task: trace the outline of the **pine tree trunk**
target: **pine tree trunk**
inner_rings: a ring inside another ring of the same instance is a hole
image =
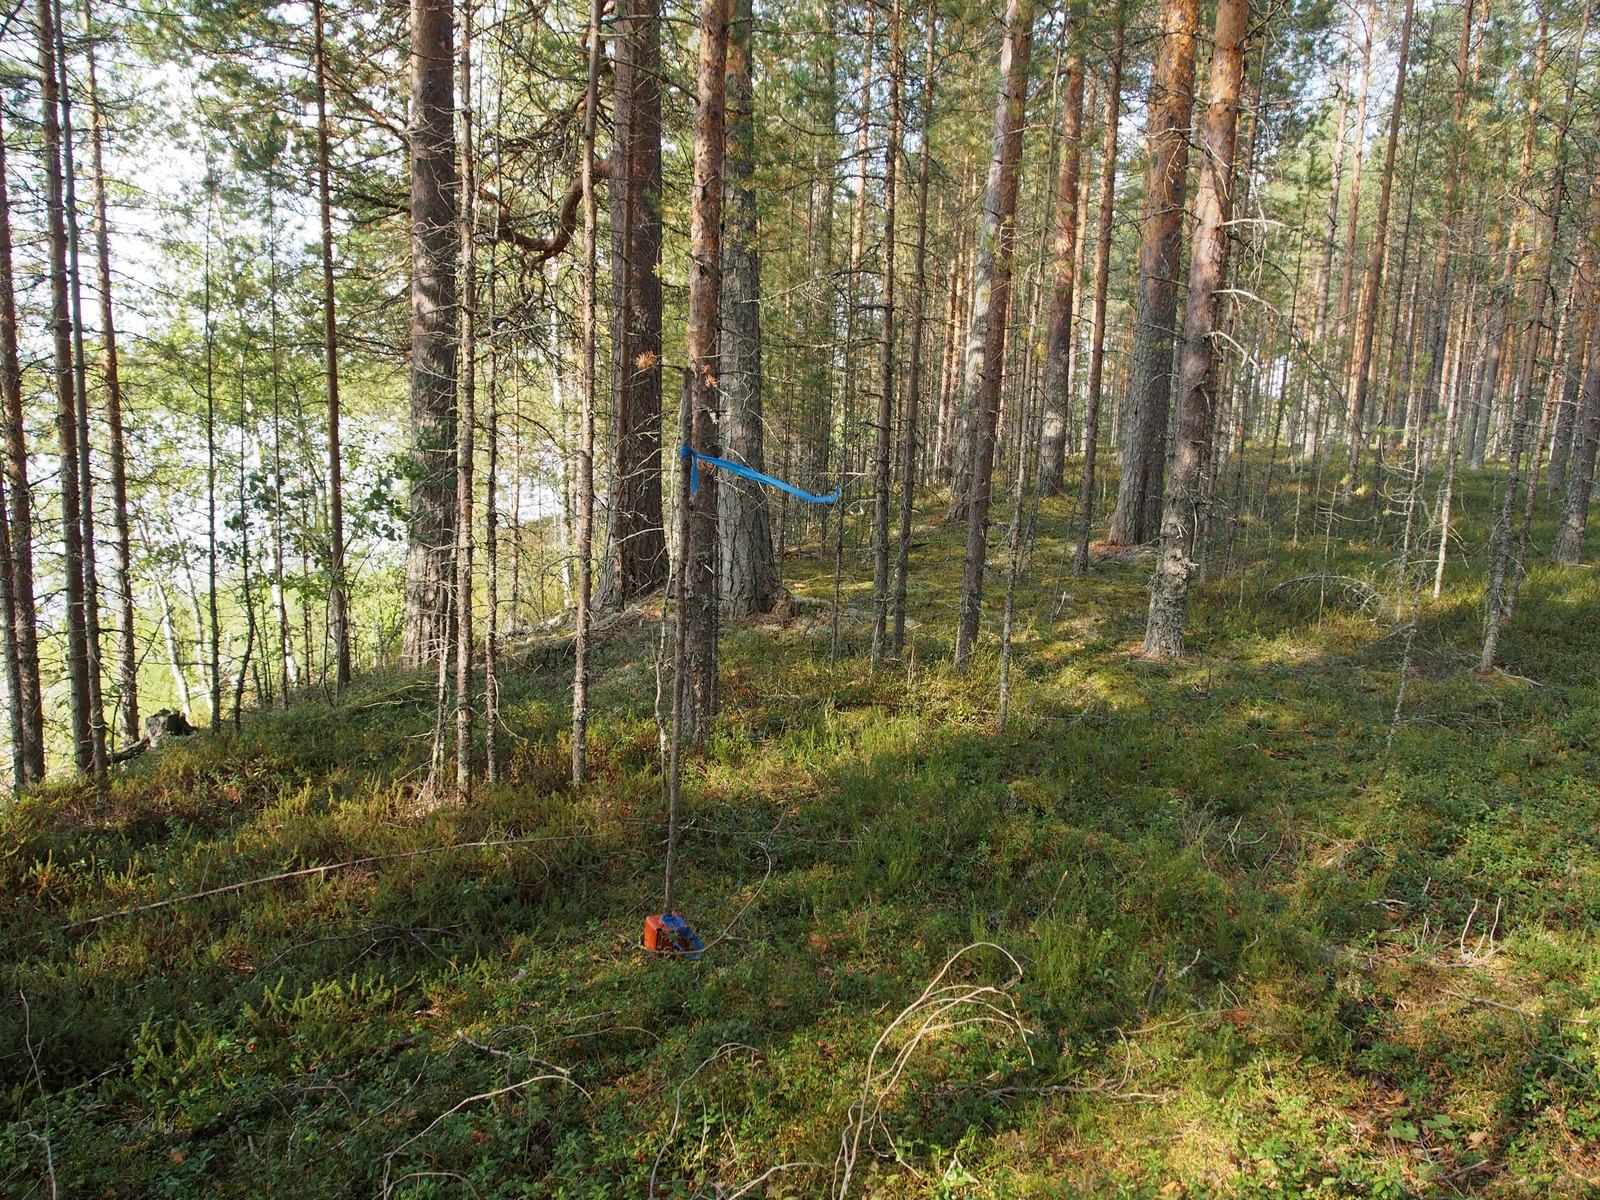
[[[926,255],[928,224],[928,201],[934,104],[934,69],[937,34],[937,19],[932,14],[928,15],[922,96],[923,110],[918,175],[916,231],[912,271],[912,307],[910,317],[910,340],[902,422],[901,503],[889,654],[898,659],[904,648],[910,543],[917,477],[919,403],[920,399],[926,299]]]
[[[970,491],[964,500],[968,528],[955,656],[958,671],[967,665],[978,635],[987,551],[990,500],[1015,245],[1015,222],[1034,12],[1032,0],[1009,0],[1006,18],[1006,35],[1001,52],[992,155],[983,222],[978,288],[988,294],[975,301],[972,329],[983,333],[977,355],[969,342],[972,408],[970,448]]]
[[[1363,427],[1380,303],[1383,293],[1383,279],[1396,151],[1404,103],[1404,91],[1413,21],[1413,2],[1407,0],[1402,29],[1378,207],[1363,292],[1363,308],[1357,336],[1357,350],[1347,412],[1347,471],[1342,498],[1347,504],[1352,496],[1363,442]]]
[[[718,418],[721,410],[717,357],[720,320],[722,198],[724,191],[725,80],[730,12],[730,0],[699,0],[698,21],[700,36],[691,200],[690,265],[687,341],[688,366],[691,374],[692,448],[701,455],[719,455]],[[689,539],[685,554],[687,619],[685,633],[684,727],[691,744],[702,744],[717,710],[718,522],[719,503],[717,471],[699,470],[699,489],[690,496]]]
[[[611,257],[614,301],[611,372],[613,477],[608,562],[602,571],[599,604],[618,608],[664,584],[668,571],[662,501],[662,292],[658,270],[662,244],[661,201],[660,0],[619,0],[616,14],[613,83],[614,130],[610,180]]]
[[[221,630],[218,604],[217,467],[215,374],[215,334],[212,321],[212,283],[211,236],[216,200],[215,178],[208,178],[204,258],[203,305],[203,335],[205,356],[207,539],[207,604],[209,620],[209,686],[208,690],[210,726],[214,734],[220,732],[222,719]]]
[[[885,181],[880,298],[881,320],[878,405],[874,460],[873,583],[874,612],[870,660],[875,667],[882,664],[888,644],[890,595],[889,540],[892,477],[893,424],[895,408],[895,297],[897,169],[901,148],[901,112],[903,68],[901,38],[902,13],[900,0],[893,0],[890,32],[888,136],[885,154]]]
[[[1468,87],[1474,8],[1474,0],[1466,0],[1461,17],[1462,27],[1456,63],[1457,82],[1446,150],[1446,192],[1443,226],[1436,241],[1430,291],[1429,362],[1421,404],[1423,420],[1437,410],[1445,368],[1447,346],[1452,320],[1450,263],[1457,230],[1466,220],[1461,164],[1466,140],[1462,127]]]
[[[576,609],[574,617],[575,653],[572,718],[572,782],[581,786],[588,777],[587,743],[594,506],[595,401],[597,384],[597,263],[598,211],[595,190],[595,148],[598,114],[598,84],[602,55],[602,0],[592,0],[588,33],[588,67],[583,130],[582,187],[584,246],[581,283],[582,333],[582,369],[578,458],[578,528]]]
[[[1584,48],[1589,27],[1589,7],[1585,5],[1577,38],[1552,155],[1554,161],[1553,178],[1544,211],[1546,226],[1546,249],[1535,295],[1534,315],[1528,327],[1516,405],[1526,422],[1534,393],[1541,333],[1546,326],[1545,304],[1555,297],[1554,276],[1559,254],[1558,243],[1561,216],[1566,197],[1567,143]],[[1525,566],[1527,547],[1536,501],[1552,403],[1545,404],[1537,435],[1529,449],[1527,467],[1530,474],[1515,558],[1507,587],[1501,623],[1509,619],[1515,610]],[[1552,359],[1558,364],[1564,361],[1566,321],[1564,315],[1557,328]],[[1574,271],[1568,308],[1575,297],[1580,277]],[[1552,371],[1552,385],[1558,373]]]
[[[1596,264],[1600,254],[1600,174],[1591,173],[1584,228],[1581,233],[1576,271],[1582,310],[1587,314],[1587,342],[1581,399],[1577,412],[1560,523],[1551,553],[1553,561],[1567,566],[1581,563],[1595,470],[1597,445],[1600,441],[1600,320],[1595,315],[1600,306],[1600,271]]]
[[[765,472],[757,208],[753,184],[755,161],[752,79],[753,10],[751,0],[733,0],[725,83],[727,99],[727,171],[722,254],[722,308],[719,387],[723,407],[720,430],[723,457]],[[761,485],[731,476],[719,482],[722,611],[730,620],[772,611],[783,593],[775,562],[767,498]]]
[[[18,715],[17,784],[39,783],[45,773],[45,748],[34,583],[32,504],[18,344],[10,216],[10,193],[7,179],[5,133],[0,127],[0,406],[0,418],[4,423],[4,472],[9,519],[10,549],[10,587],[16,664],[16,685],[11,698]]]
[[[282,452],[282,396],[281,355],[282,345],[279,309],[279,279],[277,255],[277,239],[281,227],[273,223],[270,233],[269,292],[273,452],[272,486],[273,504],[272,516],[273,570],[271,585],[271,600],[276,620],[279,664],[280,704],[287,708],[293,690],[299,683],[284,585],[285,556],[284,517],[284,470]]]
[[[1511,390],[1506,478],[1489,544],[1484,632],[1478,669],[1485,672],[1495,669],[1500,635],[1516,599],[1516,578],[1510,571],[1512,522],[1515,504],[1522,482],[1529,405],[1544,325],[1545,306],[1556,256],[1556,236],[1565,183],[1564,164],[1558,153],[1555,176],[1548,202],[1541,211],[1548,226],[1540,275],[1532,291],[1529,314],[1521,345],[1521,358]],[[1531,167],[1538,117],[1537,104],[1530,106],[1520,179],[1525,183]],[[1542,78],[1548,15],[1544,5],[1540,4],[1540,55],[1535,75]]]
[[[1576,422],[1574,442],[1560,524],[1550,557],[1557,563],[1575,566],[1582,562],[1588,511],[1592,493],[1597,451],[1600,446],[1600,321],[1591,319],[1590,323],[1581,407]],[[1593,257],[1589,261],[1590,278],[1586,281],[1591,308],[1600,302],[1600,290],[1593,277]]]
[[[458,316],[460,384],[456,448],[455,630],[456,705],[455,710],[455,795],[458,803],[469,802],[472,794],[471,750],[474,719],[473,685],[473,569],[477,311],[476,248],[476,171],[473,120],[472,66],[473,0],[462,4],[458,107],[460,119],[460,175],[458,228],[460,299]]]
[[[1063,488],[1068,423],[1070,419],[1071,353],[1074,336],[1075,291],[1079,265],[1079,208],[1085,78],[1079,29],[1071,30],[1072,47],[1066,63],[1066,84],[1062,99],[1061,122],[1062,151],[1055,198],[1055,247],[1043,384],[1044,406],[1039,465],[1038,488],[1041,496],[1059,495]]]
[[[45,205],[48,228],[55,395],[57,403],[57,431],[60,456],[60,490],[64,560],[71,733],[75,764],[80,773],[94,770],[94,747],[90,713],[90,662],[85,621],[84,549],[82,533],[78,430],[73,377],[72,326],[69,311],[67,271],[67,237],[63,193],[59,79],[56,56],[56,18],[53,0],[37,0],[37,35],[40,69]]]
[[[1001,116],[997,116],[996,134],[987,178],[982,223],[978,235],[968,294],[965,342],[957,342],[951,402],[951,491],[945,519],[949,523],[969,519],[977,458],[984,452],[978,445],[986,418],[982,410],[991,326],[994,322],[996,255],[1002,233],[1000,215],[1005,205]],[[1007,44],[1001,55],[1006,63],[1017,31],[1010,20],[1016,6],[1009,6],[1007,18]],[[1003,78],[1000,103],[1002,110],[1007,102],[1008,87]],[[992,427],[987,451],[992,463]]]
[[[1199,0],[1162,0],[1160,19],[1161,39],[1149,95],[1149,161],[1146,171],[1131,382],[1122,418],[1121,467],[1117,504],[1112,517],[1109,540],[1122,545],[1141,544],[1158,536],[1170,404],[1191,117]]]
[[[1082,575],[1088,571],[1090,535],[1094,510],[1095,471],[1099,437],[1099,416],[1103,387],[1112,225],[1114,215],[1121,85],[1125,34],[1125,24],[1120,18],[1116,27],[1105,97],[1100,190],[1096,227],[1096,260],[1089,368],[1084,413],[1082,460],[1078,513],[1078,533],[1073,562],[1074,574]]]
[[[402,663],[409,668],[424,666],[448,655],[451,643],[457,495],[456,465],[457,297],[458,218],[456,208],[457,179],[453,105],[454,77],[452,0],[412,0],[410,67],[412,125],[409,131],[411,168],[411,315],[410,446],[412,463]]]
[[[121,389],[115,328],[109,245],[108,207],[103,159],[103,118],[99,99],[92,37],[86,42],[90,114],[91,156],[101,334],[101,360],[112,502],[114,597],[118,629],[118,662],[119,702],[124,737],[129,746],[140,739],[137,669],[138,652],[131,576],[131,550]]]
[[[336,688],[347,688],[352,676],[345,562],[339,380],[330,171],[330,130],[327,109],[327,77],[324,0],[313,0],[314,67],[317,114],[317,173],[320,232],[321,299],[327,432],[330,558],[329,619],[334,646]]]
[[[68,276],[72,337],[73,380],[83,552],[83,602],[88,675],[92,768],[97,778],[104,775],[108,764],[102,680],[103,676],[93,478],[81,279],[81,243],[76,194],[75,138],[72,117],[72,98],[65,47],[65,17],[58,0],[54,13],[61,127],[61,162],[64,186],[63,200],[68,244]]]
[[[1152,588],[1144,650],[1147,655],[1172,658],[1182,654],[1190,580],[1194,569],[1194,540],[1205,500],[1200,487],[1214,449],[1211,443],[1215,415],[1218,348],[1214,340],[1218,324],[1219,292],[1227,271],[1238,106],[1250,9],[1249,0],[1219,0],[1202,155],[1177,389],[1178,423],[1175,451],[1164,504],[1161,544]]]

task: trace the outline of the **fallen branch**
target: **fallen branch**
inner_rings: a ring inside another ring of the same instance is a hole
[[[1011,1034],[1025,1038],[1027,1032],[1006,989],[1023,975],[1021,964],[1005,949],[987,941],[964,946],[950,957],[917,999],[901,1011],[882,1033],[870,1052],[859,1098],[851,1105],[841,1136],[840,1149],[834,1165],[833,1198],[843,1200],[848,1195],[863,1135],[879,1123],[882,1107],[898,1083],[914,1053],[928,1036],[967,1025],[989,1023],[1001,1025]],[[1014,979],[1001,987],[943,982],[956,963],[968,953],[981,948],[993,949],[1005,957],[1017,971]],[[878,1058],[895,1031],[915,1025],[914,1030],[883,1073],[878,1071]]]
[[[66,923],[62,928],[69,929],[93,925],[120,917],[164,908],[191,901],[242,891],[252,887],[388,861],[396,861],[427,856],[453,850],[505,847],[532,844],[584,840],[600,836],[596,833],[486,840],[466,843],[456,843],[403,852],[365,856],[361,858],[288,871],[128,907],[107,913]]]
[[[385,1157],[381,1196],[386,1200],[390,1196],[392,1189],[390,1174],[393,1159],[404,1150],[423,1138],[448,1117],[474,1103],[495,1098],[521,1089],[540,1081],[556,1081],[575,1087],[588,1098],[588,1093],[570,1079],[570,1071],[557,1067],[554,1073],[538,1075],[506,1086],[465,1098],[437,1117],[421,1131],[390,1151]]]
[[[673,1118],[667,1134],[654,1161],[649,1181],[648,1197],[655,1198],[658,1173],[665,1154],[674,1139],[680,1123],[682,1095],[684,1088],[708,1066],[737,1051],[747,1051],[753,1054],[760,1054],[755,1047],[739,1043],[725,1043],[710,1056],[701,1062],[676,1088]]]
[[[1363,612],[1372,606],[1387,603],[1386,598],[1367,581],[1354,576],[1326,574],[1314,574],[1292,578],[1282,582],[1269,589],[1267,595],[1274,595],[1288,588],[1313,584],[1325,586],[1332,585],[1347,593]]]

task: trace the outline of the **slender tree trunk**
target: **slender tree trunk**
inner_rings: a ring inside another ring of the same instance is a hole
[[[281,421],[281,337],[278,300],[279,281],[277,255],[277,241],[280,229],[274,218],[269,217],[269,289],[273,454],[272,481],[272,540],[273,571],[271,583],[271,600],[276,620],[280,677],[280,704],[287,708],[292,688],[299,686],[284,587],[284,511]]]
[[[1362,51],[1356,113],[1351,135],[1353,154],[1341,287],[1337,311],[1336,344],[1348,354],[1344,367],[1347,377],[1346,396],[1351,389],[1347,378],[1354,368],[1354,353],[1349,353],[1347,339],[1354,310],[1354,293],[1358,270],[1358,234],[1365,149],[1365,133],[1372,75],[1371,69],[1376,20],[1376,0],[1368,0],[1362,16]]]
[[[485,513],[486,600],[484,643],[484,675],[485,783],[492,785],[499,781],[498,729],[499,719],[499,672],[498,653],[499,619],[499,550],[498,523],[500,388],[500,319],[497,290],[498,267],[496,256],[498,217],[496,212],[490,240],[487,279],[487,323],[489,343],[487,445]],[[497,95],[495,142],[500,143],[503,98]]]
[[[674,645],[673,688],[666,782],[668,817],[667,845],[665,854],[663,912],[675,912],[676,867],[681,819],[681,765],[689,702],[688,647],[690,639],[691,599],[689,592],[691,560],[689,554],[694,534],[693,459],[688,455],[680,455],[678,498],[678,562],[673,582],[676,608]],[[682,372],[683,389],[680,410],[680,441],[684,446],[692,445],[694,380],[691,370],[685,367]]]
[[[753,183],[755,152],[751,58],[754,23],[751,0],[733,0],[725,84],[727,97],[726,164],[727,179],[722,250],[722,309],[719,386],[723,407],[719,429],[724,457],[765,472],[757,206]],[[733,477],[719,481],[722,610],[731,620],[773,610],[782,594],[774,556],[768,500],[759,484]]]
[[[1444,374],[1449,334],[1453,316],[1450,300],[1452,278],[1450,268],[1457,230],[1466,220],[1461,164],[1466,142],[1462,127],[1468,88],[1474,8],[1474,0],[1465,0],[1461,17],[1462,27],[1456,63],[1456,83],[1453,109],[1446,149],[1446,193],[1443,226],[1436,240],[1430,291],[1429,362],[1421,404],[1423,420],[1437,409]]]
[[[918,171],[916,233],[912,271],[912,305],[902,433],[901,502],[890,647],[891,656],[899,658],[904,647],[910,544],[915,497],[918,438],[917,434],[927,289],[925,267],[928,225],[928,200],[934,106],[934,68],[937,37],[937,19],[930,11],[927,22],[922,99],[922,129]]]
[[[987,178],[982,221],[977,238],[969,287],[965,345],[957,349],[951,400],[951,491],[945,519],[948,523],[968,519],[978,438],[977,428],[985,420],[980,408],[985,381],[986,355],[994,313],[996,257],[1001,232],[998,215],[1003,205],[1001,187],[1004,177],[1001,167],[1004,148],[998,126]],[[1003,62],[1008,62],[1015,31],[1010,21],[1013,6],[1008,7],[1006,47],[1002,50]],[[1006,88],[1002,82],[1001,105],[1006,103]]]
[[[1555,428],[1550,447],[1548,497],[1564,491],[1567,471],[1570,460],[1583,377],[1583,347],[1586,343],[1587,326],[1593,321],[1593,312],[1582,307],[1583,283],[1575,271],[1573,301],[1569,304],[1566,319],[1575,334],[1573,345],[1577,348],[1559,363],[1552,383],[1558,394]]]
[[[1346,130],[1348,117],[1351,51],[1354,44],[1356,10],[1352,7],[1346,35],[1346,52],[1343,56],[1343,69],[1338,94],[1334,131],[1335,142],[1332,159],[1328,206],[1320,262],[1317,270],[1316,307],[1313,323],[1313,346],[1323,348],[1327,325],[1340,204],[1340,197],[1348,136]],[[1358,135],[1357,158],[1360,152]]]
[[[314,67],[317,114],[317,172],[320,233],[323,343],[328,453],[330,550],[329,608],[334,646],[336,686],[342,690],[351,682],[351,664],[344,534],[338,348],[330,174],[330,129],[327,108],[327,75],[324,0],[313,0]]]
[[[581,405],[578,456],[579,494],[578,498],[577,599],[575,617],[575,658],[572,718],[572,782],[577,786],[587,780],[587,740],[594,500],[594,461],[595,398],[597,379],[597,324],[596,315],[598,211],[595,193],[595,143],[597,126],[598,86],[602,48],[601,36],[602,0],[591,0],[588,40],[588,70],[583,131],[582,171],[584,250],[581,284],[583,356]]]
[[[1160,19],[1161,38],[1150,88],[1148,134],[1149,158],[1145,181],[1145,210],[1141,226],[1138,291],[1131,382],[1123,417],[1120,482],[1109,538],[1114,543],[1133,546],[1158,536],[1170,403],[1191,116],[1193,101],[1198,0],[1162,0]]]
[[[619,0],[616,11],[613,86],[614,130],[610,180],[611,254],[614,303],[611,370],[613,475],[608,561],[602,572],[599,604],[618,607],[663,585],[668,571],[662,508],[662,294],[658,271],[662,244],[661,193],[660,0]]]
[[[862,278],[868,199],[868,182],[874,97],[874,69],[876,5],[867,5],[866,26],[862,47],[863,54],[856,162],[856,185],[853,197],[848,255],[842,371],[842,408],[840,428],[840,471],[851,474],[858,471],[865,456],[858,459],[855,434],[865,424],[858,415],[856,333],[862,310],[868,305]],[[847,507],[839,506],[840,519],[846,515]],[[836,567],[841,543],[836,540]]]
[[[1558,259],[1558,233],[1566,195],[1566,166],[1567,144],[1583,52],[1589,26],[1589,4],[1585,4],[1578,34],[1574,44],[1573,58],[1553,151],[1554,175],[1544,213],[1547,224],[1546,249],[1535,295],[1534,312],[1527,331],[1515,404],[1525,423],[1535,390],[1539,342],[1546,324],[1545,304],[1556,295],[1553,279]],[[1550,408],[1545,405],[1537,436],[1529,450],[1527,468],[1530,474],[1515,558],[1508,582],[1501,623],[1510,618],[1515,609],[1525,565],[1527,545],[1536,503]],[[1556,334],[1553,358],[1558,365],[1564,358],[1564,318]],[[1575,272],[1572,282],[1575,294],[1578,279]],[[1491,575],[1496,565],[1491,561]]]
[[[208,173],[207,188],[208,192],[204,258],[203,338],[205,351],[207,523],[207,565],[209,632],[209,687],[210,721],[213,734],[220,732],[222,719],[221,630],[218,606],[217,473],[215,374],[215,339],[212,319],[211,224],[214,216],[216,197],[215,177]]]
[[[42,121],[45,204],[48,227],[51,294],[51,327],[54,344],[54,382],[57,404],[57,430],[60,453],[60,485],[64,557],[71,730],[75,764],[80,773],[94,770],[95,760],[90,711],[90,660],[85,622],[84,547],[82,533],[78,431],[73,376],[72,329],[68,300],[67,239],[63,192],[59,80],[56,55],[56,18],[53,0],[37,0],[37,33],[42,91]]]
[[[1074,336],[1075,291],[1079,265],[1079,208],[1085,76],[1079,30],[1075,27],[1068,35],[1073,40],[1066,64],[1066,85],[1062,96],[1061,121],[1062,148],[1055,198],[1055,243],[1043,388],[1045,405],[1042,426],[1038,486],[1041,495],[1054,496],[1063,490],[1068,422],[1070,418],[1071,353]]]
[[[1507,473],[1496,522],[1490,538],[1484,633],[1478,669],[1487,672],[1495,668],[1500,634],[1516,602],[1517,581],[1511,563],[1512,517],[1522,479],[1528,411],[1537,365],[1537,356],[1545,321],[1545,307],[1557,254],[1556,239],[1565,190],[1564,144],[1557,151],[1554,179],[1543,211],[1547,234],[1540,275],[1532,291],[1530,311],[1522,344],[1522,358],[1514,384],[1511,402]],[[1528,136],[1524,146],[1523,179],[1527,178],[1537,113],[1529,115]],[[1541,3],[1541,51],[1548,14]],[[1572,93],[1569,89],[1566,114],[1570,114]],[[1581,54],[1583,38],[1578,39],[1577,52]],[[1565,126],[1563,122],[1560,141],[1564,142]],[[1583,28],[1587,32],[1587,12]]]
[[[1347,471],[1342,500],[1348,504],[1353,493],[1363,439],[1363,425],[1380,303],[1383,292],[1383,279],[1396,151],[1404,103],[1404,91],[1413,22],[1413,2],[1407,0],[1402,26],[1396,78],[1391,108],[1379,203],[1363,291],[1363,307],[1357,338],[1357,349],[1347,414]]]
[[[971,484],[966,506],[968,530],[955,654],[957,670],[966,668],[978,635],[987,551],[990,500],[1015,246],[1015,221],[1034,14],[1032,0],[1009,0],[1006,18],[1006,38],[1002,46],[992,154],[983,225],[983,253],[990,262],[988,295],[981,307],[985,310],[973,408],[971,448]],[[980,325],[975,314],[973,329]]]
[[[108,206],[103,158],[103,119],[99,97],[92,36],[86,43],[90,113],[91,155],[101,336],[101,357],[112,503],[114,594],[118,628],[118,662],[119,704],[125,741],[130,745],[141,737],[137,688],[137,640],[131,576],[131,554],[121,390],[115,329],[109,246]]]
[[[247,474],[249,467],[248,438],[248,408],[245,384],[245,344],[251,339],[241,310],[238,314],[241,343],[238,361],[238,483],[236,520],[240,536],[240,599],[246,615],[246,642],[244,652],[238,663],[233,691],[232,722],[236,730],[241,727],[243,693],[255,645],[257,627],[251,573],[250,518],[250,499]]]
[[[882,665],[889,640],[890,573],[889,568],[889,530],[892,484],[893,423],[895,407],[895,299],[897,170],[901,147],[903,61],[901,39],[902,13],[900,0],[893,0],[890,31],[888,138],[885,155],[884,221],[882,242],[881,323],[878,406],[874,461],[873,581],[874,613],[870,660],[874,667]]]
[[[72,336],[71,340],[83,552],[83,602],[89,690],[89,711],[93,774],[103,776],[108,765],[102,682],[102,646],[100,630],[98,574],[93,480],[80,264],[81,243],[76,194],[75,142],[72,114],[72,99],[65,48],[65,16],[58,1],[54,11],[61,128],[61,162],[64,186],[63,202],[68,242],[68,274]]]
[[[1577,419],[1573,449],[1560,523],[1551,556],[1556,563],[1577,566],[1582,560],[1584,539],[1595,471],[1597,449],[1600,445],[1600,321],[1591,319],[1590,323],[1581,407]],[[1592,314],[1594,304],[1600,304],[1600,290],[1594,278],[1594,261],[1592,251],[1588,254],[1586,287]],[[1600,183],[1591,187],[1591,212],[1600,208]],[[1590,241],[1600,224],[1591,224]]]
[[[1249,0],[1219,0],[1203,146],[1178,383],[1178,431],[1171,477],[1167,485],[1161,544],[1152,588],[1144,651],[1151,656],[1176,657],[1182,654],[1195,537],[1204,501],[1200,486],[1212,448],[1218,349],[1215,343],[1220,289],[1227,271],[1238,106],[1250,10]]]
[[[722,202],[724,185],[725,79],[730,13],[730,0],[699,0],[698,19],[700,37],[691,201],[689,303],[687,347],[691,384],[693,450],[704,455],[718,455],[720,446],[717,424],[720,413],[718,342],[720,319]],[[717,472],[699,471],[699,488],[687,498],[691,508],[685,568],[687,575],[684,723],[692,744],[702,744],[717,710],[718,520],[719,505]]]
[[[1595,471],[1597,447],[1600,443],[1600,321],[1595,314],[1600,305],[1600,272],[1597,268],[1600,240],[1600,174],[1591,173],[1584,230],[1580,234],[1579,253],[1576,268],[1581,310],[1587,313],[1587,336],[1581,400],[1576,414],[1570,462],[1568,466],[1561,518],[1551,555],[1555,562],[1566,565],[1580,564]]]
[[[410,66],[412,120],[410,129],[412,300],[411,345],[411,443],[412,469],[402,662],[413,669],[448,655],[450,644],[456,516],[457,263],[458,251],[457,179],[453,105],[454,77],[452,0],[412,0]]]
[[[1115,32],[1105,99],[1100,190],[1096,229],[1096,260],[1089,370],[1084,410],[1083,455],[1078,512],[1078,533],[1073,562],[1074,574],[1082,575],[1088,571],[1090,534],[1093,520],[1095,473],[1099,434],[1099,413],[1103,386],[1110,259],[1118,149],[1118,132],[1125,29],[1123,20],[1119,17]]]
[[[7,179],[5,133],[0,127],[0,402],[3,406],[4,436],[4,471],[9,519],[10,549],[10,594],[16,665],[16,683],[11,700],[17,712],[20,737],[13,751],[17,759],[16,781],[20,786],[42,781],[45,770],[45,747],[34,585],[32,503],[23,402],[13,270],[9,187]]]
[[[456,487],[457,519],[455,557],[456,691],[455,726],[455,794],[458,803],[470,802],[472,790],[471,750],[474,719],[473,683],[473,571],[477,316],[476,227],[476,176],[472,82],[473,0],[464,0],[460,14],[461,35],[458,102],[460,123],[459,272],[461,287],[458,319],[459,337],[459,414],[456,443]]]

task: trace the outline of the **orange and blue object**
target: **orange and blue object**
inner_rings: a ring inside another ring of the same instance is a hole
[[[649,915],[645,921],[644,948],[652,952],[686,955],[692,959],[698,959],[703,951],[703,944],[698,936],[681,916],[675,913]]]

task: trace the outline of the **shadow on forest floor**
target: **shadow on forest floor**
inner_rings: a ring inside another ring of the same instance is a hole
[[[1260,1195],[1589,1195],[1600,1183],[1599,964],[1600,834],[1594,819],[1600,751],[1594,572],[1534,568],[1506,640],[1506,672],[1477,675],[1478,563],[1451,563],[1442,600],[1424,598],[1403,707],[1394,535],[1363,519],[1288,545],[1286,517],[1215,530],[1218,560],[1193,609],[1189,659],[1167,665],[1139,657],[1147,561],[1107,556],[1083,579],[1058,572],[1068,513],[1048,504],[1019,601],[1011,722],[998,733],[996,627],[965,677],[947,670],[961,549],[957,530],[919,533],[908,660],[873,675],[863,662],[871,592],[852,558],[839,668],[813,603],[791,622],[736,630],[725,640],[722,719],[689,779],[682,905],[709,944],[701,961],[650,960],[637,946],[643,919],[658,901],[661,836],[652,626],[620,628],[602,647],[594,701],[595,783],[565,787],[566,663],[538,661],[506,682],[508,778],[463,809],[414,810],[433,702],[426,680],[375,678],[344,700],[252,715],[241,731],[164,748],[98,794],[57,783],[0,814],[0,933],[5,953],[0,1062],[11,1108],[0,1144],[0,1192],[45,1195],[46,1148],[61,1195],[556,1196],[726,1195],[778,1164],[826,1163],[777,1173],[749,1194],[812,1196],[826,1191],[854,1105],[868,1096],[852,1193],[883,1196]],[[947,980],[1014,1013],[1025,1031],[967,1004],[917,1044],[892,1087],[865,1076],[875,1042],[957,949],[973,942]],[[364,863],[82,925],[94,915],[286,871],[362,858]],[[828,567],[805,554],[783,562],[797,597],[831,601]],[[1461,546],[1482,547],[1488,483],[1466,488]]]

